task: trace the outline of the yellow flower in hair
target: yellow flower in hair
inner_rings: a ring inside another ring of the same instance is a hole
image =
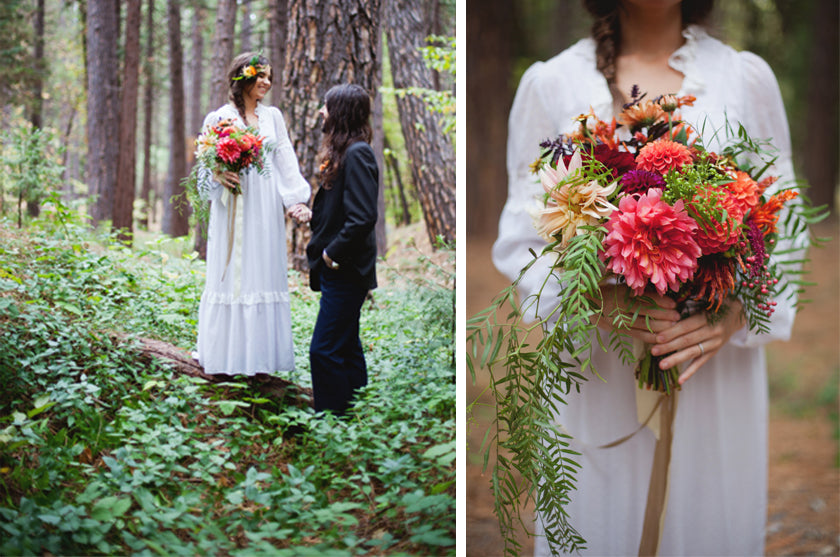
[[[256,76],[257,74],[257,69],[256,67],[252,65],[248,65],[243,68],[242,74],[244,78],[249,79]]]

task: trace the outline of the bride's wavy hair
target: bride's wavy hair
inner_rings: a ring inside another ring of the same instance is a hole
[[[619,17],[621,0],[583,0],[584,8],[595,18],[591,30],[592,37],[596,42],[596,62],[598,70],[602,72],[611,88],[615,85],[616,73],[616,61],[621,40],[621,33]],[[693,24],[703,24],[713,10],[714,0],[682,0],[681,5],[683,27]]]
[[[229,98],[233,103],[237,109],[243,121],[246,121],[245,112],[244,93],[252,87],[256,82],[259,74],[249,77],[243,76],[243,70],[246,66],[253,65],[252,62],[256,59],[260,66],[270,67],[268,59],[260,54],[252,52],[245,52],[235,57],[230,64],[228,68],[227,76],[229,87]],[[269,80],[273,82],[273,71],[269,69]]]
[[[322,130],[324,134],[318,156],[320,162],[320,180],[322,187],[329,189],[337,176],[345,153],[348,147],[358,141],[371,142],[372,130],[370,122],[371,102],[369,93],[357,84],[341,84],[331,88],[325,95],[325,103],[327,114]]]

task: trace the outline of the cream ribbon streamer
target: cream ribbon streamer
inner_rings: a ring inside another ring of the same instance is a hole
[[[220,199],[221,203],[227,210],[227,234],[228,238],[224,270],[221,281],[224,282],[230,262],[236,237],[236,233],[238,201],[239,194],[232,194],[229,189],[225,187]]]
[[[640,426],[637,430],[615,441],[599,447],[604,448],[615,447],[629,440],[645,427],[650,428],[657,440],[655,446],[643,524],[643,529],[638,552],[639,556],[657,555],[661,540],[668,500],[671,450],[673,435],[673,425],[677,407],[678,391],[674,390],[671,395],[651,390],[636,388],[635,392],[637,416]],[[638,360],[648,348],[643,342],[634,339],[634,354]]]

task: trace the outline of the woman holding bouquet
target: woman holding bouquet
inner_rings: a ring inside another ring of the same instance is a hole
[[[780,155],[770,173],[781,176],[779,184],[793,179],[787,122],[778,85],[768,65],[754,54],[736,51],[713,38],[698,25],[712,10],[711,0],[585,0],[585,6],[595,18],[592,34],[549,61],[534,64],[522,77],[510,115],[508,145],[509,192],[493,253],[495,265],[513,280],[531,259],[529,248],[539,253],[546,244],[534,229],[530,212],[542,189],[529,170],[542,140],[573,131],[576,117],[592,109],[599,119],[609,122],[631,98],[629,94],[634,85],[651,98],[670,93],[697,97],[693,106],[682,107],[682,119],[705,129],[704,145],[713,152],[721,145],[713,134],[727,123],[742,124],[751,137],[771,140]],[[655,306],[635,300],[625,284],[602,284],[605,317],[616,306],[641,308],[628,334],[652,346],[652,354],[663,356],[662,367],[682,366],[680,400],[674,417],[667,504],[655,552],[662,555],[763,555],[767,494],[767,383],[763,343],[789,338],[794,318],[793,300],[782,292],[767,335],[748,332],[739,302],[731,301],[722,319],[711,325],[703,313],[681,318],[671,297],[651,294]],[[656,438],[647,428],[612,448],[602,448],[638,428],[634,366],[624,364],[616,353],[593,349],[592,365],[606,381],[591,380],[565,397],[568,404],[560,407],[555,420],[574,437],[573,449],[582,452],[576,490],[566,508],[570,522],[585,539],[593,555],[627,555],[639,552]],[[522,299],[538,292],[550,271],[551,258],[540,258],[519,284]],[[550,280],[541,295],[540,312],[544,315],[552,309],[545,305],[562,286]],[[551,550],[543,537],[536,538],[536,554],[548,554]],[[609,318],[602,318],[596,325],[605,331],[613,328]],[[537,520],[538,534],[544,526]]]
[[[295,366],[288,289],[284,211],[300,222],[307,221],[311,214],[307,206],[311,193],[310,185],[302,176],[281,112],[275,107],[262,105],[262,100],[271,87],[273,75],[267,59],[254,53],[245,53],[236,57],[230,65],[228,75],[230,102],[207,115],[204,128],[231,123],[233,127],[250,130],[262,140],[264,163],[261,172],[253,165],[238,173],[200,162],[198,188],[204,198],[211,200],[208,236],[206,282],[199,309],[198,358],[206,373],[251,376],[293,370]],[[237,153],[225,154],[233,158]]]

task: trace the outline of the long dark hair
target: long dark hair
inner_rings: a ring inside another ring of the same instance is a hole
[[[331,88],[325,95],[325,101],[327,116],[322,129],[324,133],[319,153],[321,185],[328,189],[337,176],[345,152],[350,145],[359,141],[370,142],[372,137],[372,129],[370,124],[371,104],[369,93],[359,85],[351,84],[341,84]]]
[[[591,30],[591,34],[597,45],[596,52],[596,61],[597,67],[602,73],[611,87],[615,85],[616,73],[616,62],[621,41],[621,34],[619,16],[620,0],[583,0],[584,8],[595,18]],[[683,26],[702,23],[706,20],[713,8],[714,0],[684,0],[681,2],[682,20]]]
[[[246,121],[245,110],[245,105],[243,95],[249,88],[255,84],[259,74],[252,77],[242,77],[243,68],[257,62],[257,65],[269,66],[269,60],[260,54],[252,52],[245,52],[235,57],[229,66],[227,76],[229,87],[229,98],[234,104],[243,120]],[[269,80],[273,82],[273,71],[269,71]]]

